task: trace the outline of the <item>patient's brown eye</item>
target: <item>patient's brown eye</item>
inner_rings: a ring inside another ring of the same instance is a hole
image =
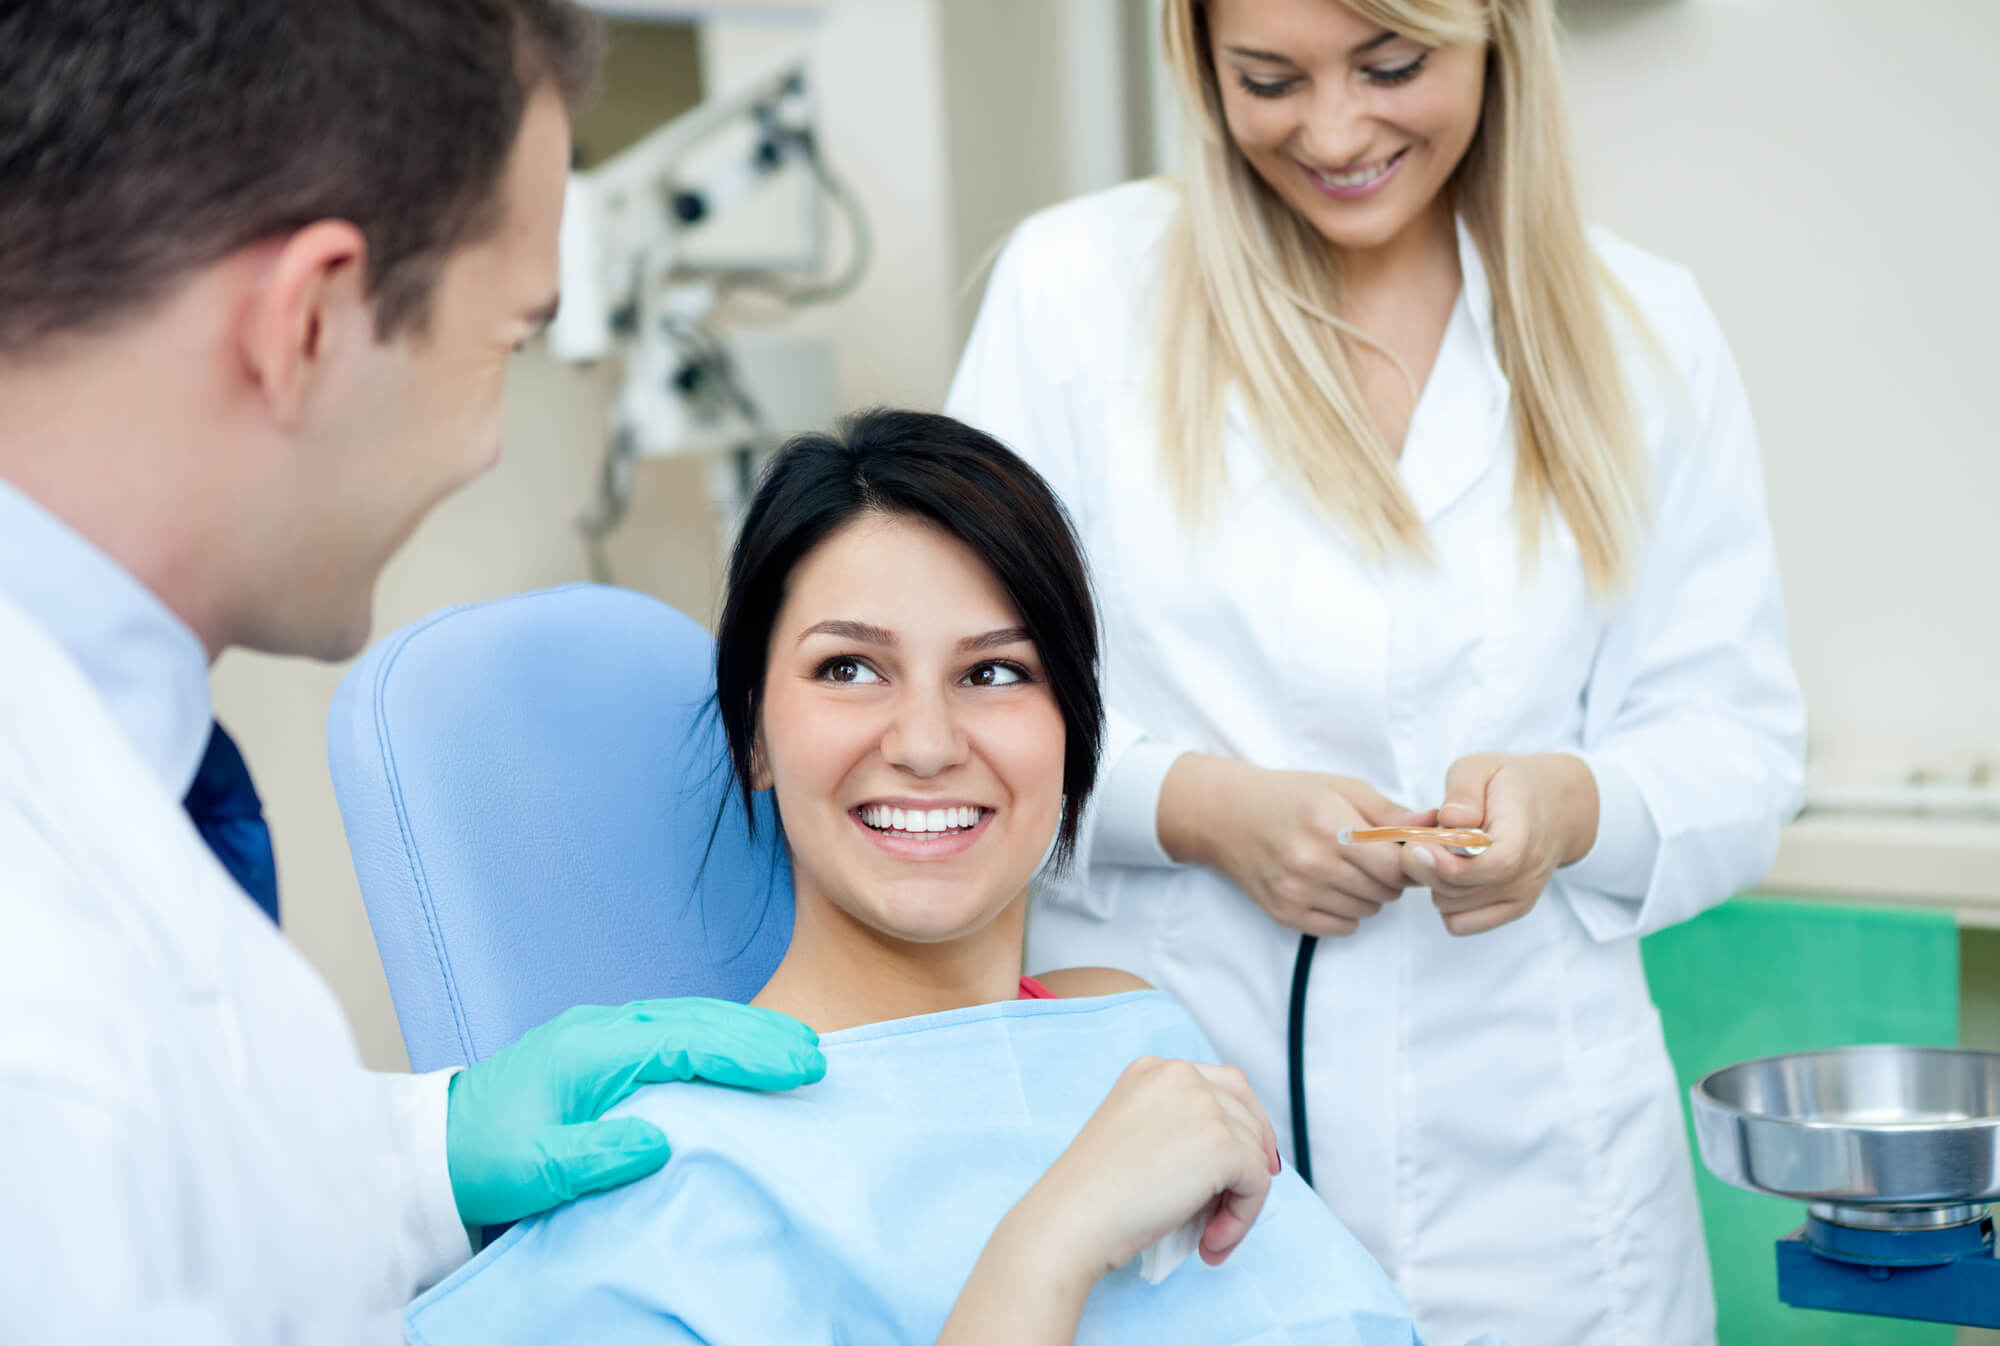
[[[814,676],[817,680],[846,685],[872,683],[883,681],[864,660],[850,656],[834,656],[823,661],[815,669]]]
[[[1015,685],[1030,680],[1027,671],[1022,666],[1006,661],[991,661],[977,665],[965,675],[965,681],[974,687],[995,687]]]

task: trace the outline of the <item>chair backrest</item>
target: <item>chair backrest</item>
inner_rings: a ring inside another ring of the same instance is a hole
[[[668,606],[628,590],[580,584],[445,610],[394,633],[349,671],[333,704],[328,732],[331,772],[356,869],[413,1068],[421,1071],[481,1059],[571,1005],[687,994],[746,1000],[769,977],[789,942],[792,918],[790,877],[767,805],[760,800],[756,840],[751,841],[712,707],[713,641],[702,627]]]

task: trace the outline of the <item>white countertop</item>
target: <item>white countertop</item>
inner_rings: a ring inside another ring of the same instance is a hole
[[[2000,928],[2000,823],[1912,817],[1871,817],[1859,815],[1806,816],[1785,829],[1774,868],[1757,891],[1762,894],[1816,898],[1848,898],[1887,905],[1910,905],[1952,911],[1963,925]]]

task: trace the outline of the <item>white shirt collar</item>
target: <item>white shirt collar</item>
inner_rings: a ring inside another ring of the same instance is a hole
[[[207,652],[196,634],[153,593],[99,549],[5,480],[0,478],[0,590],[73,658],[149,769],[176,801],[186,795],[205,752],[212,724]]]

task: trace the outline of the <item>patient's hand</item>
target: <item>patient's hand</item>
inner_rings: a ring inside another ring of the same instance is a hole
[[[1257,1218],[1279,1163],[1273,1128],[1239,1070],[1178,1060],[1143,1058],[1131,1064],[1066,1151],[1004,1219],[979,1259],[939,1339],[939,1346],[1071,1346],[1085,1300],[1099,1279],[1201,1212],[1208,1213],[1200,1248],[1204,1262],[1218,1265],[1237,1247]]]
[[[1122,1265],[1203,1210],[1209,1212],[1200,1247],[1204,1262],[1220,1264],[1254,1224],[1279,1163],[1273,1128],[1240,1071],[1228,1067],[1143,1057],[1127,1069],[1088,1123],[1029,1196],[1039,1196],[1045,1236],[1068,1244],[1094,1278]]]

